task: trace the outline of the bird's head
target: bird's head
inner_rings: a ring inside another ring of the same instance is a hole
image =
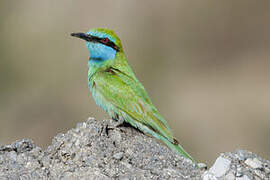
[[[94,28],[96,29],[92,29],[86,33],[73,33],[70,35],[75,37],[80,38],[86,41],[86,45],[89,51],[90,55],[90,60],[97,61],[102,61],[112,59],[114,59],[118,53],[123,51],[122,48],[121,42],[117,35],[112,30],[101,28]]]

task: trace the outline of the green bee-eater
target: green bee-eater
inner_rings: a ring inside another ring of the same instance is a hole
[[[90,57],[88,63],[89,68],[88,75],[88,85],[97,104],[108,113],[111,118],[119,120],[120,123],[124,121],[137,128],[143,132],[151,135],[167,144],[172,149],[193,161],[192,157],[185,151],[174,137],[168,124],[158,111],[157,109],[152,103],[146,91],[143,86],[136,77],[128,63],[119,38],[112,30],[97,28],[98,29],[93,29],[86,33],[72,33],[71,36],[80,38],[86,41],[86,45],[90,53]]]

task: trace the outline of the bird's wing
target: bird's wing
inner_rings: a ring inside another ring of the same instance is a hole
[[[95,87],[95,92],[99,94],[105,100],[117,109],[120,115],[124,113],[131,117],[134,122],[145,126],[149,129],[154,131],[168,139],[171,143],[176,143],[171,131],[165,119],[161,116],[157,110],[153,105],[146,92],[142,85],[136,80],[130,76],[124,73],[117,69],[111,68],[110,70],[104,71],[99,72],[94,79]]]

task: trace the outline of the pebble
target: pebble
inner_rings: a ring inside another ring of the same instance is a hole
[[[262,162],[261,162],[256,158],[253,159],[249,158],[245,161],[245,165],[246,164],[254,169],[259,169],[263,168]]]
[[[204,173],[203,176],[203,180],[218,180],[217,177],[215,177],[212,173],[211,175],[208,171]]]
[[[232,172],[229,172],[225,177],[226,180],[235,180],[235,178],[236,178]]]
[[[207,170],[207,165],[204,163],[198,163],[197,165],[199,169],[203,170]]]
[[[221,177],[221,176],[225,175],[225,173],[229,170],[231,162],[230,160],[222,157],[219,157],[215,162],[213,166],[210,168],[209,172],[213,174],[217,177]]]
[[[114,153],[113,157],[118,160],[121,160],[123,157],[123,152],[120,152],[115,154]]]
[[[9,156],[10,160],[15,161],[17,160],[17,153],[15,151],[11,151],[9,154]]]
[[[241,177],[237,177],[236,180],[252,180],[246,175],[245,175]]]

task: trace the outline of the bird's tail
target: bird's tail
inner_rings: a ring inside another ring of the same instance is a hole
[[[175,151],[179,154],[187,158],[196,163],[194,159],[185,151],[181,145],[177,143],[178,144],[174,144],[169,141],[166,139],[164,141],[170,149],[174,150]]]
[[[143,132],[147,134],[149,134],[160,140],[164,142],[168,147],[184,157],[189,159],[195,163],[197,162],[183,149],[183,147],[176,141],[178,140],[174,139],[173,138],[174,142],[169,141],[168,139],[159,133],[158,133],[144,125],[140,123],[136,123],[135,121],[130,121],[130,118],[125,118],[129,124],[130,123],[133,126],[137,128]]]
[[[153,136],[159,139],[165,143],[168,147],[184,157],[189,159],[195,163],[197,162],[184,150],[184,148],[175,140],[176,142],[173,143],[163,136],[160,135],[154,132],[155,133],[152,133]]]

